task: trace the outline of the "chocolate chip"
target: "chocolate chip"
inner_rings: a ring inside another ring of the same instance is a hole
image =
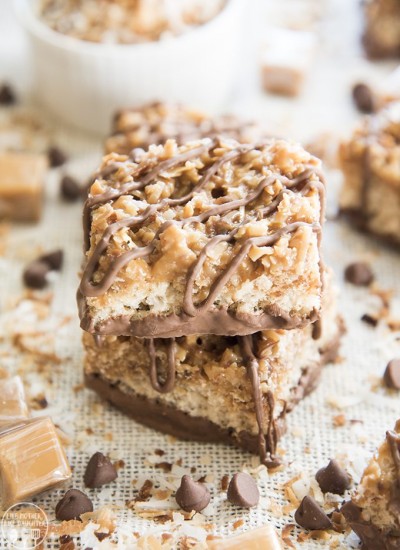
[[[3,105],[11,105],[15,103],[16,101],[16,96],[14,91],[11,87],[11,86],[7,84],[3,84],[0,88],[0,104]]]
[[[400,359],[393,359],[388,363],[384,373],[383,378],[385,384],[388,388],[393,389],[400,390]]]
[[[207,488],[204,484],[194,481],[189,475],[183,475],[180,486],[176,493],[176,502],[182,509],[188,512],[193,511],[199,512],[205,508],[210,502],[210,494]]]
[[[58,271],[62,268],[64,256],[63,250],[59,249],[41,256],[36,260],[47,264],[49,270],[53,270]]]
[[[80,185],[78,181],[72,177],[68,175],[64,175],[61,179],[60,184],[60,192],[61,196],[65,201],[70,202],[75,202],[81,198],[82,194],[82,190]]]
[[[58,167],[64,164],[68,159],[67,155],[60,149],[57,147],[53,146],[48,149],[47,153],[49,161],[50,166],[54,168],[54,167]]]
[[[342,468],[336,460],[332,459],[326,467],[321,469],[316,473],[315,477],[323,493],[327,493],[327,492],[341,495],[351,486],[351,479],[347,472]]]
[[[369,86],[363,83],[359,83],[354,85],[352,91],[352,96],[355,104],[358,110],[363,113],[370,113],[374,112],[375,108],[373,92]]]
[[[108,457],[107,457],[100,452],[96,452],[90,459],[87,465],[84,477],[85,486],[91,488],[98,488],[115,480],[118,476],[116,469]]]
[[[374,280],[374,275],[370,267],[367,263],[361,262],[357,262],[347,266],[345,270],[345,280],[357,286],[367,286]]]
[[[371,326],[376,327],[378,324],[378,319],[368,314],[363,314],[360,320]]]
[[[308,530],[322,530],[331,528],[332,525],[330,520],[316,501],[311,496],[305,496],[302,501],[298,509],[296,510],[294,518],[298,525]]]
[[[47,275],[49,271],[49,268],[47,263],[41,261],[35,260],[28,265],[25,269],[23,273],[23,279],[24,283],[28,288],[39,289],[43,289],[47,284]]]
[[[64,495],[57,505],[56,504],[55,513],[56,519],[62,521],[68,521],[74,519],[79,519],[82,514],[93,511],[93,504],[86,494],[76,489],[69,489]]]
[[[227,494],[227,498],[231,503],[241,507],[250,508],[256,506],[259,501],[259,491],[256,483],[252,477],[245,473],[236,473],[230,481]]]

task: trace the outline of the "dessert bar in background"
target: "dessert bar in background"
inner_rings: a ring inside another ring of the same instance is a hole
[[[400,517],[399,513],[400,501],[400,419],[394,429],[387,432],[385,440],[369,463],[364,472],[361,481],[354,494],[351,501],[343,505],[342,512],[349,524],[362,541],[362,548],[366,550],[393,550],[400,547]]]
[[[398,0],[364,0],[363,5],[365,23],[364,24],[363,45],[368,56],[372,58],[400,57],[400,4]]]
[[[233,115],[228,115],[216,117],[210,117],[203,112],[181,105],[156,102],[137,108],[124,109],[115,114],[113,125],[112,134],[105,142],[105,153],[116,153],[129,155],[133,149],[138,148],[146,149],[153,144],[163,144],[168,138],[175,139],[179,146],[187,142],[217,135],[222,135],[231,137],[242,143],[247,142],[251,143],[256,142],[265,136],[259,126],[249,121],[244,121]]]
[[[301,399],[316,387],[322,365],[336,357],[341,329],[337,316],[335,298],[331,283],[331,276],[327,273],[323,307],[320,324],[321,334],[312,323],[302,329],[284,330],[270,330],[243,337],[195,335],[164,339],[145,339],[122,336],[106,336],[97,338],[87,333],[84,334],[86,385],[96,391],[105,399],[143,424],[185,439],[232,444],[260,455],[264,462],[264,452],[274,455],[278,439],[285,430],[285,417]]]
[[[80,287],[81,328],[95,334],[128,335],[143,337],[169,337],[205,333],[227,335],[250,334],[263,329],[300,327],[318,319],[321,306],[323,275],[320,245],[324,208],[324,187],[319,161],[296,144],[281,140],[271,140],[260,146],[244,145],[229,139],[215,138],[193,142],[180,147],[171,139],[165,145],[151,146],[147,152],[140,150],[131,158],[113,154],[106,157],[85,205],[85,223],[87,258]]]
[[[340,207],[343,214],[360,229],[372,233],[397,246],[400,246],[400,150],[399,146],[400,132],[400,102],[393,102],[377,113],[363,119],[348,141],[342,143],[339,152],[339,158],[344,177],[344,182],[340,198]]]

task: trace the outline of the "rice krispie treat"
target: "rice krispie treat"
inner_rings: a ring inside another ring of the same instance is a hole
[[[350,525],[360,538],[362,542],[362,548],[366,550],[391,550],[400,549],[400,420],[396,422],[395,430],[386,432],[386,438],[364,471],[360,484],[350,502],[345,504],[342,511]]]
[[[122,336],[94,336],[84,332],[86,385],[136,420],[148,426],[185,439],[232,444],[260,455],[262,462],[272,465],[277,442],[284,430],[286,414],[316,386],[322,365],[336,356],[341,328],[337,321],[335,302],[329,277],[327,277],[321,323],[318,327],[312,325],[288,331],[276,329],[263,331],[250,336],[236,337],[205,335],[195,335],[164,339],[145,339]]]
[[[134,152],[132,157],[113,154],[106,156],[96,180],[91,187],[84,214],[87,256],[79,293],[81,325],[84,330],[95,334],[166,338],[194,334],[246,335],[263,329],[300,327],[318,319],[321,305],[323,273],[320,251],[321,226],[324,216],[324,185],[320,170],[320,162],[296,144],[281,140],[270,140],[261,145],[245,145],[223,138],[208,138],[178,147],[175,141]]]
[[[376,114],[365,118],[353,134],[349,141],[341,144],[339,157],[344,176],[344,184],[340,199],[341,211],[348,216],[350,220],[363,230],[373,233],[397,245],[400,244],[400,102],[394,102]]]
[[[139,108],[124,109],[116,114],[113,124],[112,135],[106,140],[105,149],[106,153],[116,153],[128,155],[135,148],[147,149],[152,144],[163,144],[168,139],[173,138],[180,145],[192,141],[221,134],[235,139],[240,142],[254,142],[262,137],[262,131],[256,124],[243,121],[232,115],[228,115],[212,118],[200,111],[177,104],[167,104],[159,102],[154,102]]]
[[[55,31],[82,40],[93,42],[130,44],[134,43],[159,40],[165,37],[178,35],[207,22],[216,16],[224,7],[226,0],[160,0],[42,0],[39,10],[39,15],[44,22]]]
[[[400,4],[398,0],[364,0],[364,11],[365,25],[363,37],[363,45],[368,56],[372,58],[376,58],[400,56]]]

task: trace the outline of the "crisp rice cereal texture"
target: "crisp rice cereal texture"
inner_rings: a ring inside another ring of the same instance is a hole
[[[225,5],[225,0],[156,0],[42,0],[39,12],[41,18],[49,27],[58,32],[82,40],[93,42],[130,44],[135,43],[160,40],[164,37],[178,35],[207,22],[217,15]]]
[[[255,413],[254,397],[238,339],[233,337],[206,335],[194,335],[177,338],[175,362],[176,378],[173,390],[162,394],[152,386],[150,375],[151,362],[145,339],[119,336],[103,336],[99,344],[89,333],[84,333],[85,361],[85,373],[87,377],[95,376],[127,395],[138,396],[145,399],[143,406],[145,411],[147,401],[169,406],[188,415],[209,421],[232,434],[233,441],[242,431],[255,437],[258,429]],[[258,371],[261,391],[263,395],[264,432],[267,433],[272,416],[282,430],[285,415],[303,395],[315,387],[321,363],[333,359],[337,351],[341,327],[337,319],[335,294],[328,274],[322,317],[322,333],[319,339],[313,338],[313,326],[288,331],[282,330],[270,330],[257,333],[253,338],[258,359]],[[168,370],[167,343],[162,339],[155,340],[158,376],[162,380],[166,379]],[[300,387],[302,378],[310,375],[311,380],[307,388]],[[275,404],[271,411],[271,395]],[[190,437],[196,439],[196,433]]]
[[[151,144],[163,144],[167,139],[174,138],[180,146],[186,142],[221,134],[235,139],[241,142],[255,142],[266,135],[255,123],[244,121],[232,115],[226,115],[212,118],[200,111],[177,104],[170,104],[155,102],[143,106],[139,108],[124,109],[116,113],[113,125],[112,134],[105,142],[105,153],[116,153],[128,155],[135,148],[147,149]]]
[[[241,145],[233,140],[214,138],[179,146],[172,140],[131,157],[112,154],[105,157],[98,177],[91,187],[86,209],[89,232],[87,262],[82,279],[80,307],[83,328],[91,332],[156,337],[178,336],[191,333],[248,334],[264,328],[293,328],[317,319],[321,305],[322,275],[319,247],[324,204],[324,186],[320,172],[320,162],[296,144],[282,140],[270,140],[261,146]],[[217,289],[215,283],[225,276]],[[146,186],[140,181],[147,177]],[[227,269],[236,262],[235,269]]]
[[[400,244],[400,102],[394,102],[376,114],[369,117],[364,118],[353,134],[349,141],[342,143],[339,152],[340,163],[344,176],[344,183],[340,199],[341,210],[345,213],[363,229],[380,236],[396,244]]]

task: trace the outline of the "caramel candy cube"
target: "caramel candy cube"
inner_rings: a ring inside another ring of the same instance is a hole
[[[16,502],[28,501],[32,496],[58,485],[71,477],[71,471],[64,451],[52,420],[47,416],[11,426],[0,433],[0,470],[2,489],[2,504],[4,510]]]
[[[216,540],[208,543],[209,550],[283,550],[277,533],[273,527],[269,525],[265,525],[265,526],[236,535],[223,540]]]
[[[316,44],[315,36],[312,32],[278,28],[272,28],[267,30],[262,55],[262,64],[261,73],[262,83],[264,90],[268,92],[290,96],[294,96],[299,94],[305,77],[311,66],[312,61]]]
[[[21,153],[14,153],[8,152],[0,154],[0,218],[7,218],[12,220],[28,222],[33,221],[38,221],[41,215],[43,202],[44,178],[47,168],[47,160],[44,155]]]
[[[0,380],[0,429],[5,426],[28,418],[29,413],[25,397],[25,393],[22,381],[18,375],[13,377]]]

